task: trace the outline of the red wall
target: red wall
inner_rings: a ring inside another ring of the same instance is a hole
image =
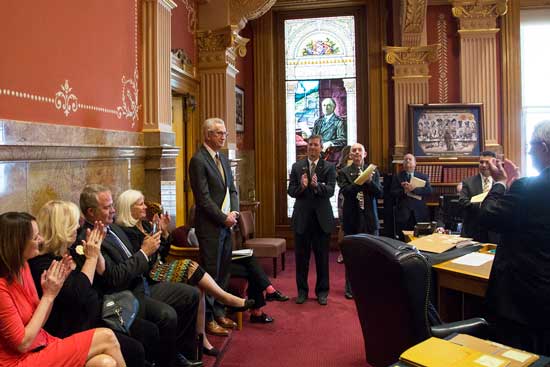
[[[194,25],[190,24],[190,19],[197,19],[198,15],[197,12],[198,8],[196,0],[176,0],[177,7],[172,10],[171,27],[171,49],[183,49],[189,58],[191,58],[193,65],[197,66],[197,52],[194,40],[194,36],[191,29]]]
[[[3,0],[0,5],[0,118],[7,119],[132,131],[140,130],[141,124],[139,117],[134,120],[125,117],[119,118],[111,112],[122,106],[122,77],[133,79],[139,57],[135,41],[140,45],[140,38],[134,23],[140,21],[140,15],[136,13],[141,2],[137,0],[96,0],[90,1],[56,0],[43,1]],[[66,81],[80,104],[76,112],[71,110],[67,115],[54,104],[56,93],[62,94],[61,85]]]
[[[238,57],[237,59],[236,66],[239,71],[236,77],[236,85],[240,87],[244,90],[244,102],[245,106],[244,121],[244,133],[237,133],[237,148],[240,150],[254,150],[254,144],[254,79],[253,36],[252,28],[250,23],[238,34],[251,40],[246,44],[247,53],[244,58]]]
[[[450,5],[443,5],[439,6],[428,6],[427,15],[427,41],[428,45],[440,43],[438,36],[438,21],[442,22],[446,29],[447,52],[445,57],[447,68],[446,78],[447,92],[447,103],[460,103],[460,97],[459,40],[457,19],[452,16]],[[429,103],[441,103],[445,102],[440,98],[439,82],[443,75],[440,72],[440,61],[429,64],[431,77],[429,81]]]

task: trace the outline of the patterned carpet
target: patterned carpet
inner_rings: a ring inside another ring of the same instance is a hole
[[[320,306],[314,297],[315,269],[313,258],[310,267],[310,297],[304,305],[298,305],[294,303],[296,295],[294,251],[287,251],[287,263],[285,271],[279,272],[277,279],[272,279],[274,286],[292,299],[284,303],[270,302],[263,310],[275,319],[274,323],[265,325],[251,324],[246,314],[243,330],[233,332],[231,341],[216,365],[224,367],[270,367],[274,366],[327,367],[339,367],[366,366],[365,354],[363,340],[354,302],[344,298],[344,265],[336,263],[337,252],[331,252],[330,265],[330,283],[331,289],[328,306]],[[271,272],[270,259],[261,261],[269,275]]]

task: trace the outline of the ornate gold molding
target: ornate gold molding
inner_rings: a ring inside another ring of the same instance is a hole
[[[275,4],[276,0],[230,0],[230,14],[231,24],[236,25],[240,25],[244,20],[243,27],[249,19],[250,20],[256,19],[265,14]]]
[[[218,30],[198,31],[197,34],[197,43],[199,51],[199,63],[203,66],[207,64],[219,63],[224,62],[229,64],[235,66],[235,62],[236,56],[244,57],[246,54],[246,44],[251,40],[238,34],[239,29],[238,26],[229,26]]]
[[[402,35],[402,46],[416,46],[420,45],[421,37],[424,29],[424,25],[426,17],[427,5],[427,0],[402,0],[401,13],[401,19],[402,27],[401,31]]]
[[[406,47],[386,46],[382,49],[386,52],[385,60],[388,64],[395,65],[412,65],[432,62],[437,60],[437,51],[439,47],[438,43],[433,45],[414,47]]]
[[[453,16],[459,19],[460,27],[462,30],[483,29],[496,29],[496,19],[500,16],[506,15],[507,9],[507,0],[451,0],[453,6],[452,11]]]

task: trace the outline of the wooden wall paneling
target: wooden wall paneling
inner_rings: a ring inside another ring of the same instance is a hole
[[[256,178],[255,183],[257,200],[261,202],[257,214],[256,229],[259,236],[273,235],[275,231],[276,196],[273,183],[277,176],[275,167],[278,147],[285,143],[279,140],[274,141],[273,137],[276,136],[275,123],[275,113],[276,85],[274,77],[275,60],[274,21],[274,13],[270,11],[262,17],[253,21],[254,41],[254,88],[256,92],[254,97],[256,126],[255,133],[256,158],[255,163]]]
[[[522,148],[522,129],[521,110],[522,106],[521,95],[521,61],[520,38],[520,5],[518,1],[509,1],[507,14],[501,18],[501,52],[502,68],[501,72],[502,78],[501,92],[502,114],[502,138],[504,154],[505,156],[524,167]]]

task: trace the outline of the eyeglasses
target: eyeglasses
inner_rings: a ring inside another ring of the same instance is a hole
[[[228,133],[224,131],[210,131],[210,133],[214,134],[221,137],[224,136],[222,137],[227,137]]]
[[[529,154],[531,154],[535,145],[539,145],[543,146],[545,150],[548,150],[547,143],[541,140],[534,140],[529,143],[530,147],[529,152]]]

